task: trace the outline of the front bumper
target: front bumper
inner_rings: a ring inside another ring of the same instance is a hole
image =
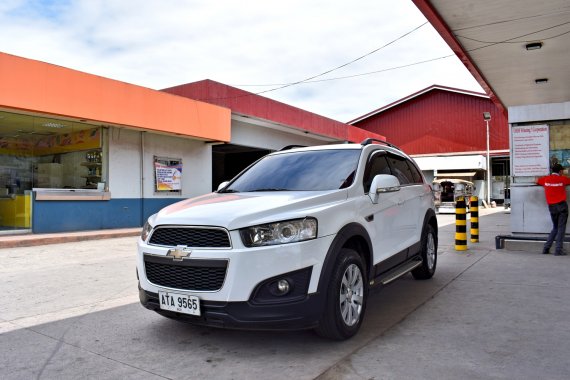
[[[305,294],[311,294],[317,292],[319,279],[323,263],[334,236],[328,236],[304,242],[255,248],[246,248],[240,245],[239,236],[232,236],[234,243],[233,249],[194,249],[188,258],[176,263],[175,266],[186,266],[183,262],[188,262],[188,266],[197,266],[200,261],[213,268],[213,262],[224,263],[227,269],[221,273],[222,278],[214,284],[209,284],[204,287],[193,284],[183,285],[177,282],[157,281],[155,276],[164,276],[160,271],[149,277],[147,265],[148,261],[164,261],[167,257],[168,248],[164,247],[148,245],[139,240],[137,267],[141,288],[150,293],[156,293],[160,290],[169,290],[197,296],[202,300],[222,302],[245,302],[250,301],[256,288],[263,282],[269,279],[306,268],[313,268]],[[208,276],[216,277],[215,273],[209,271]]]
[[[301,300],[277,304],[268,304],[258,305],[247,302],[225,302],[201,300],[201,317],[161,310],[159,305],[158,294],[144,290],[139,286],[139,296],[141,304],[146,308],[154,311],[166,317],[198,325],[223,328],[253,330],[295,330],[308,329],[316,327],[321,316],[324,305],[323,297],[318,293],[308,295]]]
[[[324,302],[317,290],[323,262],[334,236],[328,236],[317,239],[296,243],[255,248],[244,248],[239,237],[233,234],[232,239],[234,243],[232,249],[194,249],[188,257],[176,263],[172,262],[172,267],[177,267],[176,273],[158,270],[150,267],[151,262],[161,264],[171,259],[166,257],[169,248],[144,244],[139,239],[139,252],[137,266],[137,274],[139,278],[139,297],[143,306],[164,316],[200,325],[239,329],[264,330],[294,330],[314,328],[323,314]],[[200,301],[201,317],[159,309],[158,294],[160,290],[171,291],[198,297]],[[199,266],[208,267],[206,275],[199,271],[189,282],[179,280],[178,275],[183,276],[186,269],[193,271]],[[282,295],[276,294],[276,283],[283,278],[291,284],[290,292]],[[193,280],[207,277],[214,280],[204,285]],[[225,263],[216,267],[223,268],[221,279],[216,272],[214,262]]]

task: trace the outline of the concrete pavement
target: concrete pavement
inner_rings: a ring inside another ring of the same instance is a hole
[[[435,281],[444,283],[433,295],[399,322],[322,374],[319,379],[568,379],[570,375],[568,354],[570,347],[570,257],[557,257],[541,254],[540,250],[512,251],[494,249],[494,235],[509,233],[509,215],[499,209],[482,209],[481,214],[481,243],[469,244],[469,251],[455,252],[453,238],[454,223],[440,228],[439,265]],[[453,216],[440,216],[439,221],[450,222]]]
[[[190,326],[166,319],[144,309],[138,304],[135,271],[135,237],[87,241],[4,249],[0,252],[0,379],[75,379],[79,378],[114,379],[118,378],[181,379],[448,379],[568,379],[567,353],[570,349],[570,331],[567,327],[570,314],[570,257],[556,257],[535,252],[494,250],[494,236],[509,232],[509,215],[501,209],[480,209],[480,243],[470,244],[468,251],[454,251],[454,216],[439,214],[440,242],[437,273],[431,281],[416,281],[407,276],[371,294],[363,328],[356,337],[344,342],[323,340],[311,332],[252,332],[221,330]]]

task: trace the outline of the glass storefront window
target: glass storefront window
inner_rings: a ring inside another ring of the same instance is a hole
[[[101,189],[105,187],[106,170],[101,127],[83,123],[38,116],[26,115],[0,111],[0,229],[13,228],[30,228],[29,216],[31,212],[30,194],[33,188],[54,189]]]
[[[570,166],[570,121],[560,121],[551,123],[550,128],[550,142],[549,146],[550,152],[549,158],[551,168],[554,164],[558,163],[562,165],[566,168],[566,174],[568,174],[568,169]]]

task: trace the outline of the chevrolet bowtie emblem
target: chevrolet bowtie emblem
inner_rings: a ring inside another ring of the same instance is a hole
[[[191,251],[187,246],[183,245],[179,245],[175,247],[177,248],[169,249],[166,256],[171,257],[176,261],[181,261],[186,257],[190,256],[191,252]]]

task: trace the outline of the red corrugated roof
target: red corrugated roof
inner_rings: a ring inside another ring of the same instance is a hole
[[[490,131],[490,151],[508,151],[509,145],[509,134],[508,121],[503,112],[485,94],[439,86],[431,86],[398,101],[367,114],[357,119],[353,123],[362,128],[386,136],[388,140],[401,148],[409,154],[416,155],[479,152],[486,150],[486,124],[483,118],[483,112],[491,112]]]
[[[253,117],[316,134],[344,141],[359,142],[369,137],[384,140],[385,136],[347,124],[286,104],[227,85],[210,80],[199,81],[164,89],[161,91],[230,108],[234,113]]]
[[[430,86],[398,100],[368,113],[348,122],[348,124],[354,124],[366,119],[377,114],[387,110],[393,107],[413,99],[430,91],[435,90],[439,90],[452,92],[469,95],[477,96],[489,99],[490,98],[486,94],[472,91],[466,90],[445,86],[437,85],[435,84]]]

